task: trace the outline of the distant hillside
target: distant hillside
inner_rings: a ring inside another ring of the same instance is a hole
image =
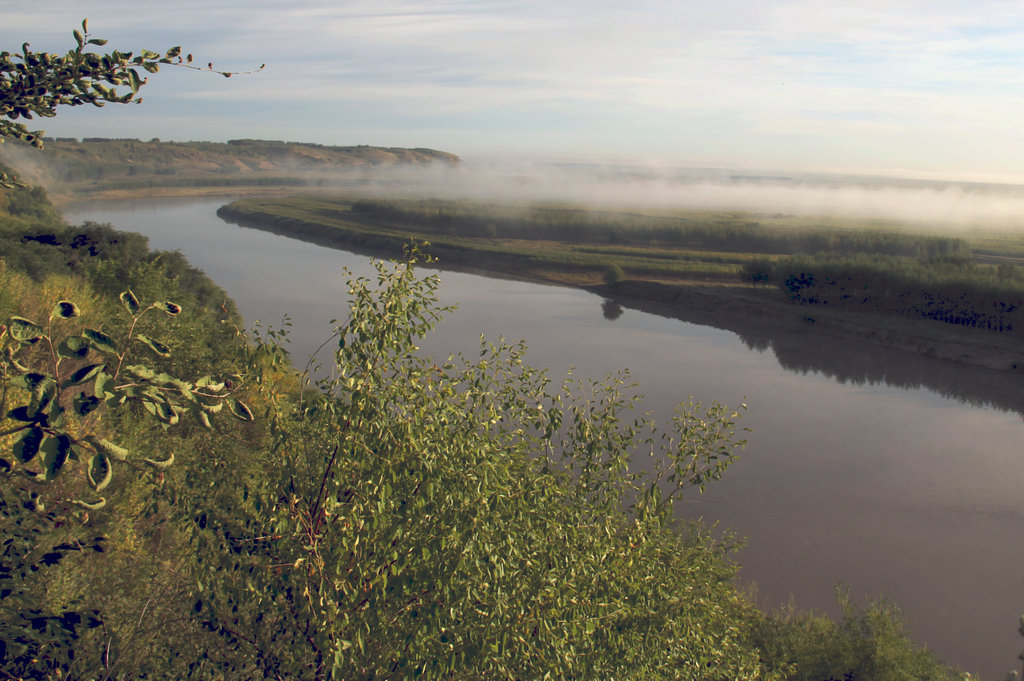
[[[59,192],[75,194],[147,187],[182,187],[315,186],[329,184],[332,176],[357,170],[403,165],[458,164],[461,160],[454,154],[423,148],[387,148],[362,145],[344,147],[292,142],[239,139],[225,143],[140,141],[136,139],[74,138],[45,139],[45,150],[39,151],[13,143],[0,144],[0,161],[14,167],[23,180],[53,188],[59,185]]]

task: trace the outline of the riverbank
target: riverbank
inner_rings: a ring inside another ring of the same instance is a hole
[[[773,290],[744,286],[709,285],[696,282],[684,283],[664,283],[645,281],[625,281],[615,285],[602,284],[585,287],[626,307],[742,333],[749,333],[752,327],[769,327],[774,331],[788,333],[822,333],[853,340],[868,345],[917,354],[930,358],[1003,372],[1024,371],[1024,353],[1016,339],[1004,335],[959,328],[928,320],[914,321],[879,315],[868,315],[829,309],[822,306],[802,305],[779,299]]]
[[[397,257],[409,238],[429,239],[439,268],[517,278],[590,290],[626,307],[743,333],[753,324],[787,333],[821,333],[855,340],[866,345],[912,353],[931,358],[1003,372],[1024,371],[1024,353],[1017,337],[1009,334],[962,327],[931,320],[837,309],[826,305],[802,304],[790,301],[775,287],[741,283],[737,274],[744,256],[722,257],[710,267],[678,265],[664,257],[644,277],[643,268],[660,254],[620,248],[630,258],[621,261],[629,268],[621,280],[608,284],[605,271],[611,249],[583,254],[560,243],[487,238],[469,239],[459,235],[416,232],[410,225],[403,231],[349,212],[329,213],[320,206],[314,220],[312,210],[287,212],[275,201],[270,209],[254,209],[252,203],[226,205],[217,212],[220,217],[243,226],[264,230],[328,247],[350,250],[378,257]]]

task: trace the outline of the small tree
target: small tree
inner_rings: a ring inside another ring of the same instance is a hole
[[[525,362],[523,344],[483,343],[478,357],[435,361],[417,354],[417,343],[444,311],[435,304],[436,277],[418,278],[411,263],[378,266],[377,287],[364,278],[351,281],[349,318],[337,327],[334,371],[295,400],[274,400],[281,408],[269,425],[276,439],[260,473],[223,466],[220,481],[202,481],[208,498],[196,501],[197,607],[205,625],[226,641],[219,668],[247,678],[359,679],[622,678],[771,678],[742,640],[741,621],[753,611],[734,590],[723,546],[699,532],[675,532],[671,512],[673,501],[721,476],[742,443],[734,432],[738,413],[720,405],[682,404],[666,433],[632,411],[636,401],[619,375],[600,381],[555,383]],[[256,375],[253,382],[274,394],[272,382]],[[640,466],[633,459],[646,453],[653,458]]]
[[[161,300],[144,307],[129,289],[119,297],[128,315],[120,337],[109,328],[82,328],[77,304],[59,299],[43,325],[18,315],[0,324],[0,525],[4,541],[0,555],[0,669],[4,678],[72,678],[74,666],[89,663],[106,669],[113,637],[109,637],[102,662],[79,647],[86,630],[106,629],[103,612],[77,602],[64,602],[55,612],[46,601],[49,579],[67,555],[101,552],[106,538],[84,523],[69,522],[73,511],[83,520],[106,503],[103,494],[117,466],[156,469],[158,480],[174,458],[136,454],[119,445],[110,422],[135,408],[168,428],[187,418],[208,427],[211,416],[226,404],[239,419],[252,420],[250,409],[232,397],[230,384],[207,376],[188,381],[159,368],[160,358],[169,355],[170,347],[142,332],[139,322],[152,311],[176,315],[180,309],[176,304]],[[26,42],[18,53],[0,52],[0,143],[10,138],[42,149],[42,131],[29,129],[23,121],[54,116],[60,107],[139,102],[138,91],[147,82],[144,73],[156,73],[162,64],[214,71],[190,65],[192,55],[182,56],[179,46],[158,54],[152,51],[96,53],[89,50],[107,41],[90,38],[86,21],[73,33],[77,46],[64,55],[32,51]],[[21,183],[0,171],[0,187],[10,188]],[[150,354],[150,362],[134,358],[139,349]]]
[[[613,286],[623,281],[625,277],[625,273],[622,267],[617,264],[610,264],[605,269],[603,275],[603,279],[606,284]]]

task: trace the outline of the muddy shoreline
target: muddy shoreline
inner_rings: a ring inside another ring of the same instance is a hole
[[[925,357],[1002,372],[1024,372],[1024,343],[1007,335],[971,329],[962,329],[931,320],[908,320],[879,315],[857,314],[828,309],[822,306],[794,304],[780,299],[773,290],[736,286],[720,286],[696,284],[670,284],[646,281],[626,281],[613,285],[589,286],[585,288],[617,302],[622,306],[733,331],[742,335],[766,331],[785,334],[825,334],[852,340],[862,344],[921,355]]]

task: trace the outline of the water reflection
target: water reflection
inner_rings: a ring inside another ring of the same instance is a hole
[[[610,293],[602,300],[601,309],[605,319],[615,321],[629,308],[687,322],[729,331],[736,334],[749,349],[760,352],[771,351],[784,369],[803,375],[813,373],[854,385],[885,385],[902,389],[927,389],[941,396],[977,407],[993,407],[1024,416],[1024,391],[1019,390],[1020,377],[1015,374],[937,360],[912,352],[869,346],[866,351],[864,343],[829,334],[808,323],[788,324],[781,320],[750,319],[742,316],[730,316],[622,296]],[[348,245],[347,251],[371,257],[393,257],[394,254]],[[323,246],[332,246],[329,242],[315,236],[299,236],[294,238]],[[238,226],[274,233],[282,233],[274,227]],[[474,271],[470,268],[457,267],[455,271]],[[486,276],[501,276],[483,272],[474,272]]]
[[[621,297],[616,302],[620,305],[664,317],[716,328],[732,332],[752,351],[773,354],[782,368],[801,375],[818,374],[845,384],[858,385],[883,385],[907,390],[925,389],[945,398],[976,407],[992,407],[1024,416],[1024,393],[1021,389],[1021,377],[1015,372],[995,370],[931,358],[919,353],[868,345],[861,341],[841,337],[820,329],[808,321],[765,320],[713,314],[703,311]]]
[[[621,317],[624,311],[621,305],[615,301],[607,298],[602,301],[601,307],[604,318],[610,321],[614,321]]]

